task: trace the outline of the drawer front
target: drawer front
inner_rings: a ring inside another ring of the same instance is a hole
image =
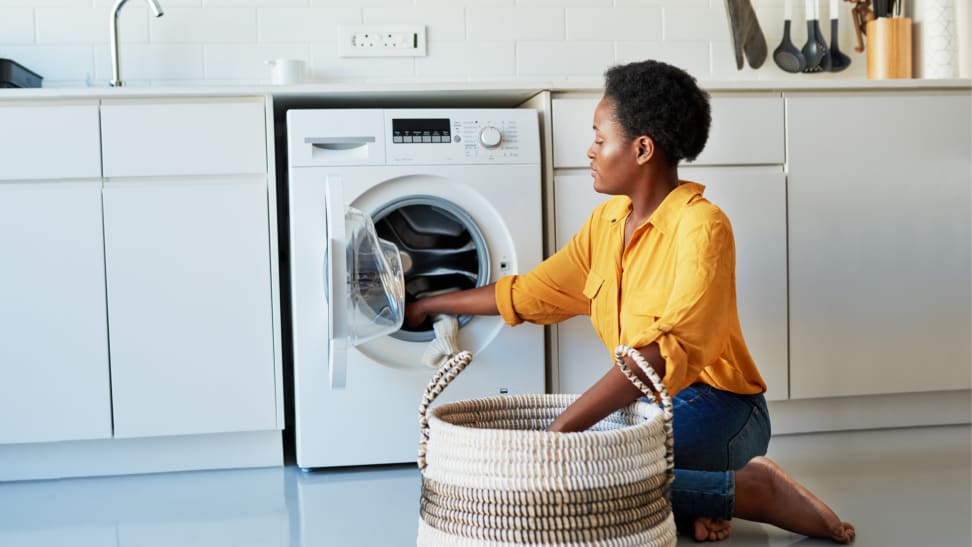
[[[704,150],[691,165],[744,165],[783,164],[785,159],[784,136],[784,109],[782,96],[767,94],[760,96],[715,96],[711,97],[712,122],[708,141]],[[559,168],[587,167],[589,163],[586,153],[593,139],[593,114],[599,98],[555,98],[552,108],[554,167]]]
[[[104,155],[104,173],[106,177],[253,174],[267,173],[266,122],[264,100],[213,101],[198,101],[144,102],[104,101],[101,112]]]
[[[0,180],[25,180],[79,178],[101,178],[101,160],[99,136],[98,103],[92,102],[84,104],[12,105],[0,106]]]

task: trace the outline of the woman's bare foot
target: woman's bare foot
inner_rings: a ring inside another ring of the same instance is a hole
[[[735,505],[734,516],[748,520],[768,523],[790,531],[809,536],[829,538],[838,543],[851,543],[855,537],[855,529],[850,523],[842,522],[832,510],[803,486],[799,484],[774,462],[764,457],[756,457],[735,473]]]
[[[696,541],[720,541],[727,538],[730,534],[731,530],[731,522],[727,520],[720,520],[707,517],[699,517],[694,521],[693,528],[694,537]]]

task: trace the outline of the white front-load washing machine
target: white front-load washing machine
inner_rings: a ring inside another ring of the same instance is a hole
[[[504,275],[527,271],[542,260],[541,192],[538,112],[527,109],[360,109],[352,110],[292,110],[287,113],[289,176],[290,237],[296,455],[300,468],[415,462],[419,437],[418,406],[434,370],[422,363],[422,356],[434,335],[430,323],[359,342],[349,325],[348,294],[359,284],[348,274],[349,244],[342,222],[349,210],[359,210],[371,217],[378,237],[398,247],[404,272],[404,300],[491,284]],[[544,344],[542,327],[526,324],[509,329],[498,316],[460,316],[459,347],[473,352],[473,363],[445,391],[437,401],[544,392]]]

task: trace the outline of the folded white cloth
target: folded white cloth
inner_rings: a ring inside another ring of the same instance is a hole
[[[459,353],[458,342],[458,321],[454,315],[436,315],[433,319],[433,329],[435,333],[435,339],[427,346],[422,358],[422,363],[432,368],[440,368],[452,355]]]

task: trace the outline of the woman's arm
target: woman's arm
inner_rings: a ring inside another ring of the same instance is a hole
[[[644,394],[634,386],[617,366],[612,366],[608,372],[562,413],[547,429],[548,431],[571,432],[586,430],[611,413],[629,404]],[[665,360],[661,355],[657,344],[653,343],[638,349],[661,379],[665,373]],[[648,385],[652,387],[652,383],[631,357],[626,357],[625,361],[629,369]]]
[[[405,312],[405,326],[413,327],[423,323],[428,316],[440,313],[458,315],[498,315],[499,311],[497,306],[495,292],[495,283],[472,289],[422,298],[406,305]]]

